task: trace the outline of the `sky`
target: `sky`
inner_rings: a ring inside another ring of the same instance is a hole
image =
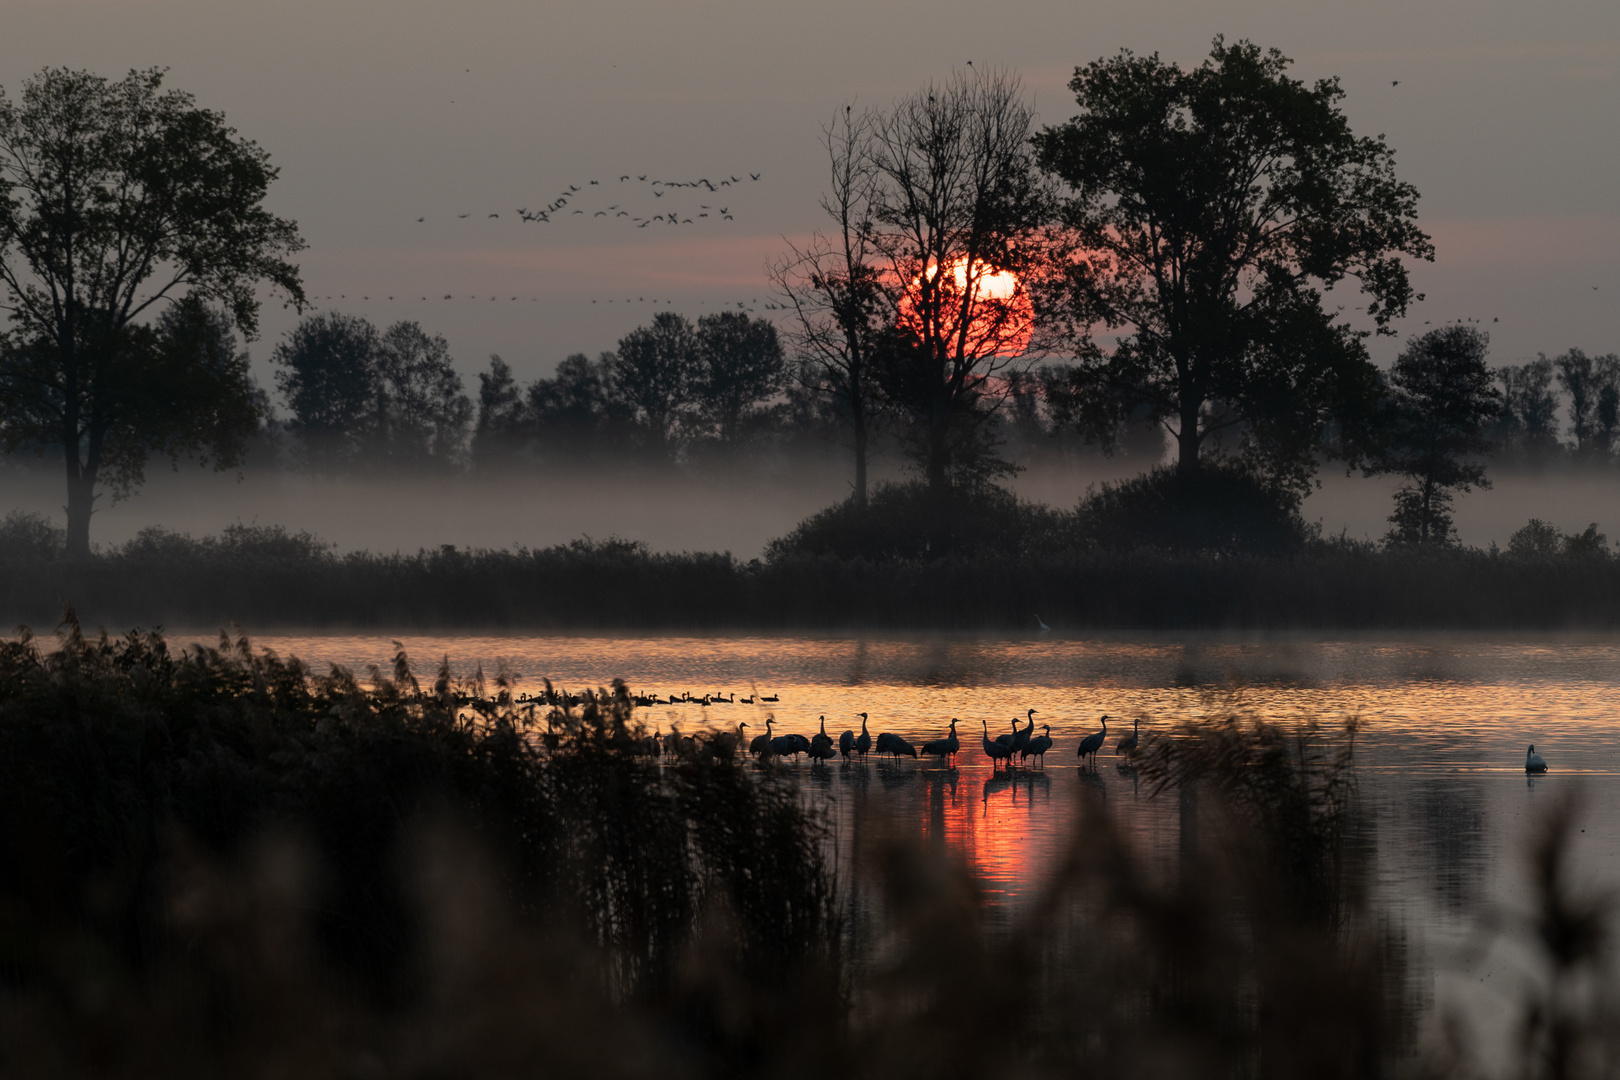
[[[1,0],[0,82],[10,93],[41,66],[62,65],[113,75],[153,65],[266,149],[281,172],[269,203],[298,224],[308,247],[297,259],[318,306],[364,315],[381,325],[406,317],[446,337],[467,378],[499,352],[523,381],[548,373],[568,353],[601,351],[662,308],[698,315],[742,303],[767,316],[766,263],[817,227],[825,171],[819,128],[848,102],[881,106],[966,65],[1020,74],[1042,124],[1061,124],[1074,110],[1066,85],[1076,66],[1125,48],[1195,65],[1217,33],[1282,49],[1301,78],[1340,77],[1353,129],[1389,137],[1401,176],[1415,184],[1439,257],[1414,273],[1427,298],[1374,353],[1386,363],[1407,335],[1454,318],[1478,318],[1491,332],[1498,363],[1578,346],[1597,353],[1620,350],[1620,11],[1614,0],[1313,2],[1262,0],[1003,0],[993,3],[850,0],[529,0]],[[266,383],[269,350],[296,317],[268,296],[254,366]],[[715,196],[679,191],[654,199],[648,179],[742,178]],[[522,223],[516,209],[544,207],[572,184],[583,189],[550,223]],[[679,203],[693,225],[637,227],[617,209],[645,217]]]

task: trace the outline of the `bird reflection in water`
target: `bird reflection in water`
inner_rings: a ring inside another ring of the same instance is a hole
[[[1020,787],[1024,790],[1026,802],[1032,803],[1037,790],[1050,798],[1050,778],[1043,772],[1016,772],[1010,771],[993,775],[984,781],[981,797],[985,815],[987,816],[991,797],[1010,790],[1010,796],[1013,806],[1018,804]]]

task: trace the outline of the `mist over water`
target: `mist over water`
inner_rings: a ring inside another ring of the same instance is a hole
[[[656,551],[727,551],[747,560],[812,513],[849,496],[845,456],[831,449],[824,455],[759,454],[743,463],[674,471],[616,467],[536,468],[507,475],[452,474],[329,477],[276,468],[217,473],[184,462],[177,471],[155,461],[143,488],[118,504],[104,494],[92,524],[93,542],[116,546],[150,526],[206,537],[238,522],[306,531],[334,544],[338,551],[409,552],[448,544],[460,547],[544,547],[584,537],[640,540]],[[1542,472],[1493,470],[1493,488],[1458,496],[1455,513],[1460,542],[1481,547],[1501,545],[1532,516],[1567,531],[1578,531],[1594,521],[1612,537],[1620,533],[1620,478],[1610,471],[1557,469]],[[1307,522],[1321,524],[1324,534],[1378,540],[1386,533],[1396,478],[1349,476],[1328,467],[1300,511]],[[1148,466],[1143,458],[1072,455],[1047,458],[1030,465],[1009,484],[1022,497],[1066,510],[1091,486],[1135,475]],[[62,524],[62,479],[56,468],[25,460],[0,469],[0,513],[27,510]],[[873,480],[902,478],[901,463],[891,458],[874,465]]]

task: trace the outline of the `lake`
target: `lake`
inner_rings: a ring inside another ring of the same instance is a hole
[[[1606,637],[1443,636],[1399,638],[1235,640],[1185,637],[941,636],[424,636],[401,637],[418,677],[428,681],[445,655],[458,676],[506,671],[520,690],[536,691],[544,678],[573,691],[623,679],[639,693],[779,697],[775,703],[660,706],[637,711],[664,732],[747,723],[752,736],[773,716],[777,732],[815,733],[821,716],[834,738],[868,712],[871,732],[893,731],[918,744],[944,734],[951,717],[961,718],[962,753],[954,770],[930,761],[794,767],[810,797],[824,798],[844,844],[865,830],[913,829],[929,843],[965,858],[982,881],[990,917],[1013,922],[1071,841],[1082,794],[1101,800],[1117,825],[1150,855],[1174,851],[1179,827],[1175,793],[1154,798],[1113,753],[1116,740],[1140,717],[1144,735],[1204,708],[1207,694],[1235,695],[1263,715],[1278,719],[1316,718],[1329,727],[1360,717],[1356,774],[1376,838],[1375,901],[1417,948],[1424,988],[1441,1006],[1461,1005],[1489,1028],[1522,983],[1527,957],[1509,941],[1481,938],[1481,928],[1523,909],[1526,888],[1518,864],[1532,825],[1550,802],[1578,790],[1585,807],[1576,860],[1594,882],[1620,883],[1620,642]],[[388,634],[278,634],[254,642],[313,663],[390,669],[394,647]],[[1042,768],[995,772],[979,747],[983,726],[995,737],[1031,707],[1057,743]],[[1107,713],[1109,735],[1095,768],[1078,762],[1074,749]],[[1522,764],[1530,742],[1549,760],[1550,774],[1527,779]]]

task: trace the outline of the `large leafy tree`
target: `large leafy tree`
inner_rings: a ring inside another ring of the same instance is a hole
[[[278,369],[274,378],[291,413],[290,429],[297,437],[309,465],[320,470],[339,470],[351,464],[362,449],[363,427],[373,411],[376,355],[379,335],[373,324],[361,317],[324,311],[302,319],[276,346],[271,358]]]
[[[612,373],[617,392],[635,412],[652,455],[668,459],[674,456],[677,429],[683,411],[691,404],[699,371],[699,353],[696,330],[688,319],[674,311],[657,313],[651,325],[634,329],[619,341]]]
[[[763,402],[781,389],[786,361],[775,326],[765,319],[752,319],[744,312],[722,312],[699,317],[696,332],[698,367],[694,381],[694,395],[724,446],[734,447],[739,439],[742,422]]]
[[[204,451],[220,466],[232,466],[241,456],[240,430],[221,427],[227,417],[250,423],[238,399],[247,392],[246,379],[200,379],[196,365],[176,362],[149,324],[170,302],[186,296],[214,305],[249,338],[257,331],[257,286],[266,281],[300,305],[304,300],[297,269],[286,259],[302,247],[295,225],[270,213],[262,204],[276,172],[264,151],[229,128],[220,114],[199,108],[188,93],[162,90],[162,72],[151,69],[114,81],[86,72],[50,68],[26,81],[19,98],[0,97],[0,301],[11,318],[11,356],[4,382],[7,439],[48,417],[49,429],[34,429],[62,449],[67,478],[67,548],[70,554],[88,554],[90,519],[105,469],[117,495],[141,478],[137,461],[153,450]],[[204,390],[222,396],[199,402],[195,395]],[[188,386],[153,380],[196,379]]]
[[[1106,443],[1128,418],[1146,416],[1163,424],[1176,442],[1179,470],[1196,476],[1202,454],[1216,450],[1239,455],[1284,491],[1307,492],[1323,442],[1336,431],[1350,451],[1376,400],[1377,378],[1360,331],[1327,306],[1325,293],[1352,278],[1374,330],[1381,332],[1415,300],[1405,259],[1432,259],[1432,244],[1416,223],[1417,190],[1396,178],[1393,153],[1383,139],[1355,136],[1340,107],[1344,94],[1335,79],[1307,85],[1286,75],[1290,61],[1274,50],[1216,39],[1208,60],[1192,70],[1126,51],[1078,69],[1070,85],[1081,111],[1071,120],[1036,136],[1040,164],[1070,187],[1062,212],[1082,253],[1070,260],[1066,309],[1080,357],[1062,393],[1070,417]]]
[[[1389,539],[1395,542],[1431,545],[1451,543],[1455,536],[1450,509],[1456,492],[1490,486],[1484,457],[1493,447],[1486,428],[1501,413],[1502,399],[1486,361],[1489,336],[1470,326],[1453,324],[1411,339],[1390,371],[1383,446],[1370,471],[1398,474],[1405,480],[1395,494]]]

